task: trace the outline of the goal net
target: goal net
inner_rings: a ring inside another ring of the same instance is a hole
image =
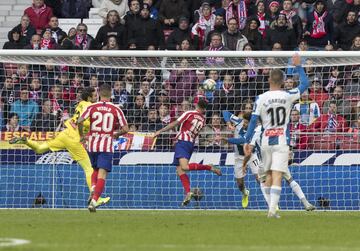
[[[89,194],[82,169],[71,157],[67,151],[49,152],[37,154],[26,145],[8,143],[14,137],[25,136],[34,141],[41,142],[53,139],[64,127],[64,122],[73,114],[84,87],[92,86],[96,89],[105,82],[112,85],[112,101],[124,110],[131,132],[116,140],[114,145],[115,153],[113,170],[107,181],[105,195],[111,196],[111,202],[104,208],[123,209],[178,209],[185,194],[172,162],[175,130],[154,139],[150,134],[177,119],[183,112],[193,109],[198,100],[204,98],[208,101],[207,124],[196,141],[195,149],[190,162],[219,165],[224,175],[219,177],[210,172],[189,172],[192,190],[200,191],[199,200],[190,202],[189,208],[216,209],[241,209],[241,195],[234,177],[234,146],[225,142],[223,138],[233,137],[234,131],[225,124],[222,111],[227,111],[240,117],[251,110],[256,96],[269,89],[268,78],[270,70],[276,68],[282,69],[286,75],[284,89],[289,90],[297,86],[299,81],[297,72],[291,65],[291,57],[294,52],[232,52],[124,51],[4,51],[0,52],[0,80],[1,86],[0,121],[1,125],[0,208],[29,208],[34,207],[57,208],[84,208]],[[360,84],[360,54],[356,52],[301,52],[304,67],[310,82],[310,88],[294,106],[291,116],[290,134],[292,151],[289,161],[292,178],[300,185],[307,200],[319,209],[334,210],[360,210]],[[245,184],[250,193],[248,209],[266,209],[266,204],[254,175],[248,169]],[[301,201],[293,192],[294,185],[284,180],[280,206],[282,210],[303,209]],[[214,88],[203,83],[212,78],[216,83]]]

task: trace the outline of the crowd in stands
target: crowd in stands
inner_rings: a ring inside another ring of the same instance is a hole
[[[224,50],[327,50],[360,50],[360,0],[306,0],[302,1],[238,0],[229,1],[203,0],[99,0],[99,15],[104,18],[104,24],[94,37],[88,34],[86,21],[67,31],[61,29],[58,18],[86,18],[91,4],[88,0],[69,0],[55,1],[33,0],[33,4],[25,10],[19,24],[7,33],[9,40],[2,49],[23,49],[46,50],[56,49],[71,50],[197,50],[219,51]],[[50,60],[45,65],[1,64],[0,71],[1,104],[0,122],[3,131],[54,131],[72,114],[84,87],[90,86],[96,89],[104,82],[111,83],[113,88],[112,101],[124,110],[133,131],[155,131],[177,118],[182,112],[192,109],[200,97],[209,101],[208,124],[200,138],[199,146],[215,148],[229,147],[221,139],[232,133],[225,127],[220,111],[227,110],[238,115],[251,110],[255,97],[268,89],[269,69],[257,69],[255,60],[247,59],[248,70],[183,70],[189,63],[185,57],[170,71],[155,69],[115,69],[87,67],[71,67],[64,65],[54,65]],[[360,66],[341,66],[313,67],[311,59],[304,59],[307,74],[311,82],[309,90],[303,94],[291,113],[291,143],[294,148],[304,149],[315,143],[313,133],[327,133],[344,132],[357,139],[359,135],[360,119]],[[298,80],[297,72],[286,68],[285,90],[296,87]],[[208,77],[216,81],[216,91],[205,91],[201,83]],[[159,144],[171,145],[170,138],[162,138]],[[209,65],[220,58],[207,58]]]

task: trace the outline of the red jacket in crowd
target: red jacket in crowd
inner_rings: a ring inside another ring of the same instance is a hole
[[[314,131],[318,131],[325,132],[323,131],[338,132],[347,132],[348,128],[346,120],[341,115],[337,115],[323,114],[311,125],[311,127]],[[331,116],[333,116],[334,121],[330,123],[329,124]]]
[[[29,17],[31,25],[36,29],[37,33],[37,34],[41,34],[42,30],[46,28],[47,27],[51,17],[53,16],[53,12],[52,9],[44,4],[43,6],[39,8],[35,8],[35,6],[34,5],[25,9],[24,14],[25,14]]]
[[[300,123],[292,123],[291,121],[290,126],[290,137],[291,139],[290,144],[293,148],[298,149],[305,149],[309,147],[308,145],[310,140],[309,141],[309,137],[306,133],[308,130],[307,126]]]

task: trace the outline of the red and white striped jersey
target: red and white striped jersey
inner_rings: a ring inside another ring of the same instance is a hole
[[[121,109],[110,102],[106,101],[101,101],[88,106],[86,110],[81,116],[84,119],[90,118],[90,129],[88,135],[89,135],[87,147],[89,152],[113,152],[113,135],[115,130],[120,127],[127,125],[126,119]]]
[[[176,135],[176,139],[186,141],[195,142],[196,139],[198,135],[201,130],[205,125],[205,118],[203,114],[196,110],[192,111],[188,111],[183,113],[177,120],[181,125],[178,134]]]

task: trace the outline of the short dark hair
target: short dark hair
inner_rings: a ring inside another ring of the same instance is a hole
[[[197,107],[203,110],[206,110],[208,103],[207,101],[203,99],[199,99],[198,104],[197,102]]]
[[[95,92],[95,89],[91,87],[86,87],[88,88],[85,88],[82,90],[81,97],[82,100],[87,101],[89,97],[91,97],[93,92]]]
[[[105,97],[111,97],[111,86],[109,84],[105,83],[99,87],[99,90],[100,96]]]
[[[278,85],[282,85],[284,81],[284,72],[282,70],[278,69],[274,69],[270,71],[270,76],[269,80],[273,82],[273,83]]]
[[[250,121],[252,114],[251,116],[251,112],[247,112],[242,115],[243,119]]]

